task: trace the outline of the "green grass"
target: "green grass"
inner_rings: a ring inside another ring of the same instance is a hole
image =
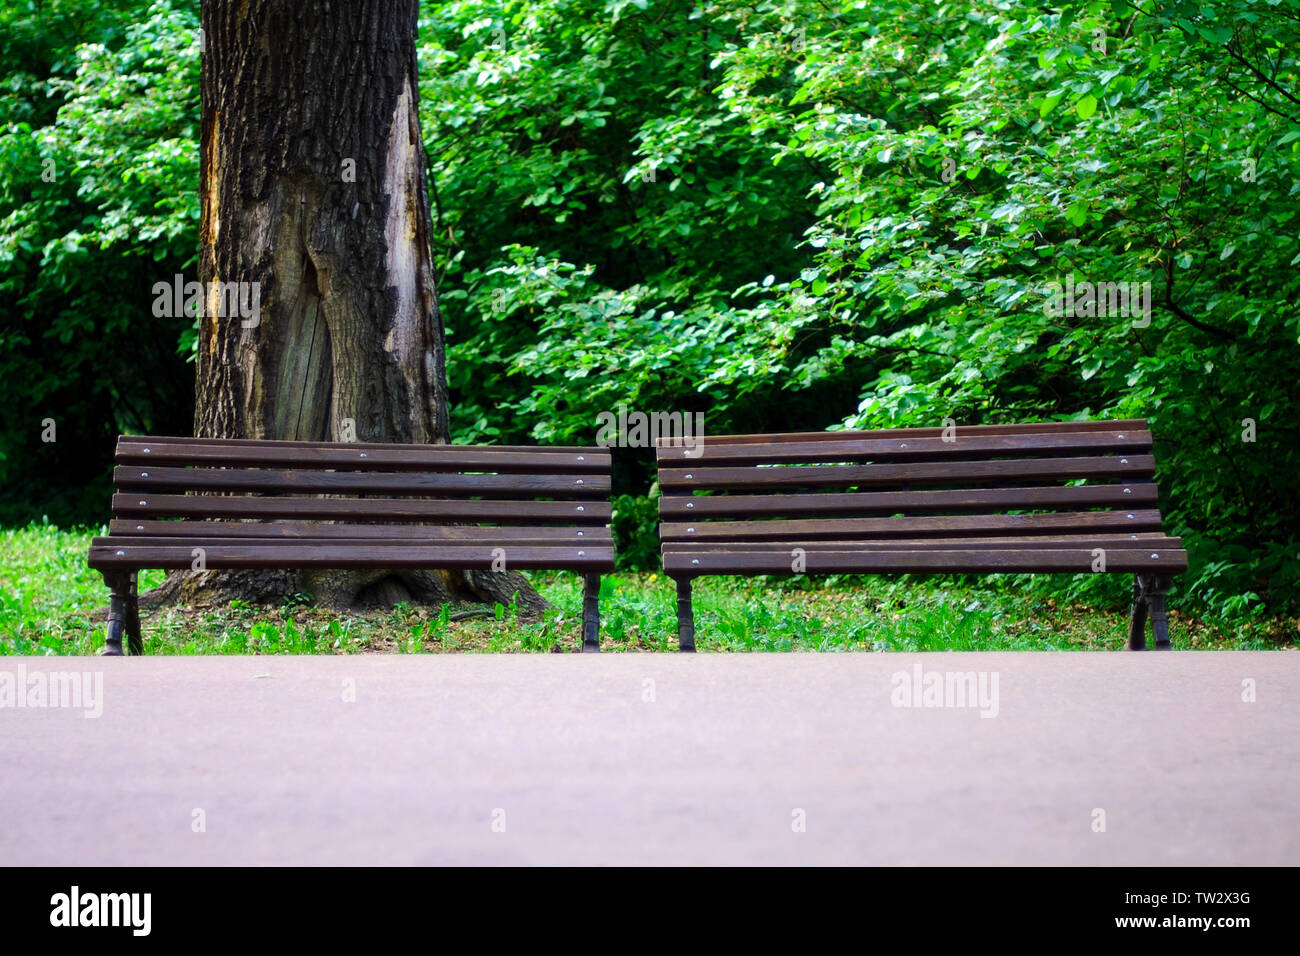
[[[1113,650],[1123,646],[1127,625],[1120,580],[1104,581],[1093,604],[1063,599],[1067,577],[990,576],[969,584],[943,578],[828,577],[704,578],[695,583],[697,646],[705,651]],[[298,654],[576,651],[580,646],[581,584],[578,574],[537,572],[530,579],[554,607],[537,621],[521,622],[508,607],[483,608],[481,616],[452,621],[461,608],[400,605],[390,609],[338,614],[297,599],[279,607],[256,607],[237,602],[223,608],[166,608],[142,614],[147,654]],[[107,595],[101,576],[85,565],[89,539],[104,529],[65,530],[36,525],[0,533],[0,654],[41,655],[90,654],[102,647]],[[659,573],[617,573],[602,580],[602,647],[607,650],[676,651],[675,596],[671,582]],[[1266,649],[1295,644],[1296,621],[1263,620],[1239,624],[1197,618],[1175,611],[1170,615],[1174,647],[1188,649]],[[143,589],[162,582],[162,571],[141,574]]]

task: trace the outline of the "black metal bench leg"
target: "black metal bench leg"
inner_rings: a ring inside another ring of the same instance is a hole
[[[1147,589],[1142,575],[1135,575],[1133,586],[1133,601],[1127,650],[1139,651],[1147,649],[1145,633],[1148,615],[1148,598]]]
[[[695,652],[695,633],[692,602],[692,582],[689,577],[676,578],[678,635],[679,641],[679,652]]]
[[[1170,582],[1169,578],[1161,576],[1154,579],[1149,599],[1151,624],[1156,650],[1163,650],[1167,651],[1171,649],[1165,600],[1165,592]]]
[[[110,602],[105,643],[102,653],[106,656],[123,656],[122,638],[125,627],[129,591],[128,574],[124,572],[104,572],[105,583],[110,589]]]
[[[599,652],[599,606],[598,602],[601,576],[597,574],[585,574],[584,579],[583,616],[583,633],[582,648],[583,652]]]
[[[143,649],[142,634],[140,624],[138,600],[138,572],[132,571],[129,576],[129,587],[125,612],[125,631],[128,638],[129,651],[133,655],[143,655]]]

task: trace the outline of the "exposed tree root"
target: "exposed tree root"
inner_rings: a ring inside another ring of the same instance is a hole
[[[518,614],[522,620],[534,619],[550,606],[518,572],[447,571],[439,570],[306,571],[256,569],[195,572],[183,571],[171,572],[161,586],[140,595],[140,606],[151,609],[170,604],[210,607],[227,605],[235,599],[262,605],[280,605],[300,594],[307,595],[318,605],[333,610],[391,608],[402,601],[437,606],[444,604],[500,603],[508,606],[518,594]]]

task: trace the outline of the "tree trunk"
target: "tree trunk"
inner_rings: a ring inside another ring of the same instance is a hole
[[[449,440],[444,339],[429,245],[430,219],[425,155],[418,115],[418,78],[415,49],[418,0],[343,0],[309,4],[288,0],[204,0],[201,151],[202,209],[199,277],[207,294],[199,334],[195,436],[442,444]],[[521,575],[447,572],[309,573],[220,572],[167,582],[174,596],[187,600],[274,599],[305,590],[332,606],[403,600],[508,599],[518,591],[524,611],[544,604]],[[223,295],[221,283],[248,283],[240,304],[260,306],[231,316],[233,296]]]

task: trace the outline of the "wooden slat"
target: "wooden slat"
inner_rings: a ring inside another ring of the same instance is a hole
[[[365,499],[171,495],[146,493],[118,494],[112,496],[112,511],[115,516],[209,518],[284,518],[359,521],[444,521],[457,523],[499,521],[515,524],[526,523],[605,524],[612,519],[612,507],[608,501],[482,501],[373,498]]]
[[[353,545],[341,544],[287,544],[278,542],[270,545],[222,543],[205,549],[204,559],[207,569],[260,568],[334,568],[338,569],[455,568],[490,570],[497,556],[489,546],[423,546],[406,543]],[[194,560],[190,545],[124,545],[107,538],[97,538],[91,543],[89,565],[96,569],[125,568],[190,569]],[[507,569],[613,570],[614,549],[606,545],[593,547],[563,546],[548,547],[525,546],[505,548],[505,560]]]
[[[300,470],[316,468],[405,471],[455,471],[466,470],[540,474],[609,471],[611,460],[609,449],[594,447],[442,445],[409,445],[378,443],[289,442],[258,440],[225,440],[139,436],[120,436],[115,457],[118,464],[151,465],[201,465],[235,467],[287,467]]]
[[[148,445],[159,442],[195,445],[223,445],[252,448],[257,447],[280,448],[291,450],[299,448],[340,449],[361,449],[464,450],[480,449],[485,450],[527,453],[552,451],[565,452],[580,452],[591,451],[608,455],[610,449],[597,446],[520,445],[431,444],[382,442],[340,442],[260,439],[208,438],[188,436],[154,436],[119,434],[118,443]]]
[[[747,495],[707,495],[667,494],[660,498],[659,512],[662,518],[693,518],[697,519],[766,516],[821,516],[879,513],[954,511],[1066,508],[1101,506],[1131,507],[1157,504],[1158,488],[1154,483],[1142,481],[1129,484],[1100,484],[1004,488],[811,494]]]
[[[280,548],[287,554],[297,552],[293,549],[308,546],[326,550],[332,554],[346,548],[451,548],[454,553],[462,553],[465,548],[501,549],[509,554],[517,549],[541,549],[571,546],[581,548],[613,548],[612,534],[605,529],[592,529],[590,539],[578,538],[571,534],[562,541],[543,538],[495,539],[489,536],[447,541],[436,539],[394,539],[390,537],[296,539],[260,538],[233,538],[218,536],[195,536],[188,538],[162,538],[155,536],[113,536],[99,540],[119,549],[133,549],[147,547],[201,548],[206,549],[247,546],[269,549]]]
[[[259,469],[218,469],[131,465],[114,468],[114,483],[120,489],[218,491],[252,491],[270,493],[382,494],[438,495],[599,497],[608,495],[610,488],[609,474],[555,475],[511,474],[497,475],[444,473],[311,471]]]
[[[852,431],[831,431],[730,435],[705,435],[700,439],[706,447],[711,444],[732,445],[745,443],[802,442],[825,440],[892,438],[907,435],[919,438],[942,436],[945,430],[941,425],[936,427],[898,428]],[[1147,430],[1149,424],[1143,419],[1047,422],[994,425],[957,425],[956,432],[957,436],[1031,434],[1056,431],[1105,431],[1127,428]],[[667,438],[657,439],[657,447],[671,447],[674,440]]]
[[[955,550],[1035,548],[1053,550],[1076,548],[1095,548],[1129,550],[1140,547],[1153,549],[1182,549],[1181,539],[1169,537],[1158,531],[1120,535],[1024,535],[1005,537],[918,538],[910,539],[849,539],[766,541],[673,541],[664,543],[662,552],[775,552],[790,555],[796,548],[806,551],[899,550]]]
[[[591,541],[610,533],[608,527],[442,525],[394,524],[330,524],[315,522],[256,522],[191,520],[179,521],[114,519],[109,526],[110,535],[116,537],[185,539],[210,538],[229,540],[260,539],[289,541],[334,539],[423,541],[434,543],[502,541],[548,543]]]
[[[892,551],[884,550],[807,551],[805,573],[1092,573],[1094,558],[1089,548],[1059,549],[989,549]],[[663,557],[664,571],[677,574],[791,574],[791,557],[786,553],[750,551],[732,551],[721,553],[669,551]],[[1117,549],[1106,551],[1106,573],[1152,572],[1177,573],[1187,569],[1187,554],[1184,550]]]
[[[1106,477],[1141,478],[1154,475],[1154,458],[1150,455],[1112,456],[893,464],[826,466],[663,468],[658,472],[661,488],[722,489],[748,490],[861,485],[909,484],[918,482],[954,484],[965,482],[1016,481],[1047,478],[1065,479]]]
[[[660,448],[659,455],[660,467],[739,464],[752,465],[845,462],[951,460],[1016,455],[1021,458],[1084,453],[1088,454],[1149,452],[1152,447],[1152,434],[1146,430],[1124,429],[1103,431],[1076,431],[1003,435],[960,435],[952,442],[940,437],[929,438],[909,436],[872,439],[845,439],[829,441],[722,444],[710,443],[695,448]]]
[[[1161,530],[1161,515],[1156,510],[1138,510],[1130,512],[1111,511],[1009,515],[981,515],[756,521],[694,522],[663,522],[660,529],[661,539],[666,542],[681,540],[729,541],[758,540],[805,540],[848,538],[987,536],[991,534],[1018,532],[1029,534],[1124,531],[1129,533]]]

